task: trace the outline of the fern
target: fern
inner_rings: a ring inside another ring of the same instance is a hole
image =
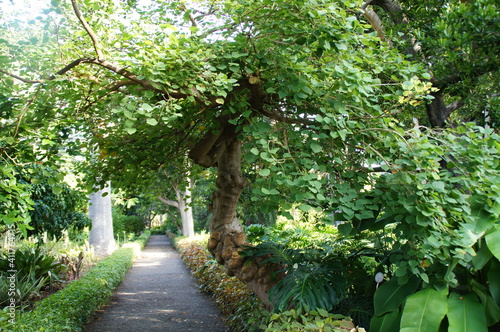
[[[284,277],[269,291],[269,297],[276,311],[283,311],[291,308],[308,307],[314,310],[319,308],[327,310],[331,310],[339,301],[346,288],[347,284],[340,258],[336,256],[317,249],[291,249],[275,244],[266,242],[247,249],[242,253],[245,257],[264,257],[263,264],[267,263],[279,265],[283,268],[279,272],[283,272]]]

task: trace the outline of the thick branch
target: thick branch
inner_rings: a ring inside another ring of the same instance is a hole
[[[158,199],[163,203],[170,206],[177,208],[179,208],[179,203],[176,201],[170,200],[162,196],[158,196]]]
[[[87,33],[90,37],[92,39],[93,45],[99,61],[105,61],[105,58],[103,53],[100,47],[100,44],[97,36],[92,29],[83,16],[79,8],[77,0],[72,0],[72,5],[75,13],[77,17],[82,24]]]
[[[381,41],[387,41],[385,35],[381,20],[380,18],[374,10],[370,9],[365,9],[364,11],[364,15],[371,25],[373,29],[377,32],[377,35]]]
[[[371,5],[375,5],[380,7],[390,16],[392,21],[397,25],[403,23],[407,23],[403,15],[402,10],[400,7],[395,1],[391,0],[371,0],[373,1],[369,1]]]
[[[409,24],[408,20],[403,14],[403,12],[399,4],[392,0],[372,0],[369,5],[381,7],[390,17],[392,21],[395,25]],[[407,48],[407,52],[413,56],[416,56],[419,51],[420,51],[421,47],[414,37],[405,32],[403,38],[411,42],[411,47]],[[375,25],[374,27],[375,31],[376,29]]]
[[[26,83],[43,83],[47,81],[53,80],[58,76],[66,73],[77,66],[85,63],[90,64],[98,65],[129,80],[127,81],[120,81],[110,87],[111,91],[115,91],[120,87],[126,85],[139,85],[146,90],[151,90],[169,96],[167,97],[178,99],[187,97],[186,94],[175,90],[171,91],[158,87],[153,86],[148,80],[139,79],[137,75],[106,60],[102,61],[95,58],[84,57],[84,58],[76,59],[58,71],[53,75],[41,80],[32,80],[23,78],[19,76],[0,69],[0,72]]]
[[[261,114],[271,119],[276,120],[283,123],[296,124],[312,125],[315,123],[309,119],[303,118],[293,118],[285,116],[281,111],[274,112],[270,110],[265,107],[266,101],[273,98],[273,96],[266,93],[262,88],[262,83],[260,78],[257,74],[248,79],[238,80],[238,89],[248,89],[250,92],[250,100],[249,100],[251,108]]]
[[[220,119],[221,126],[216,135],[212,131],[208,131],[205,135],[191,150],[188,155],[195,163],[204,167],[211,167],[217,164],[220,158],[224,153],[226,146],[225,142],[233,138],[237,135],[236,131],[236,126],[228,123],[228,119]]]
[[[456,101],[448,105],[447,104],[446,111],[448,117],[453,111],[454,111],[461,107],[465,104],[464,100],[458,100],[460,101]]]

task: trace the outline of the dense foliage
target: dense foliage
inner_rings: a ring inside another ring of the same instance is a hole
[[[262,306],[256,305],[255,297],[245,284],[234,277],[230,277],[225,273],[224,268],[214,261],[206,249],[207,235],[197,235],[196,238],[171,237],[185,262],[199,283],[202,290],[213,296],[215,302],[225,316],[233,331],[343,331],[349,331],[356,326],[345,316],[331,314],[323,309],[312,310],[304,305],[300,309],[284,310],[278,313],[269,313]]]
[[[90,219],[86,216],[87,198],[85,194],[71,187],[62,181],[63,174],[46,167],[34,167],[26,168],[20,174],[21,179],[20,182],[28,185],[30,197],[33,202],[33,206],[29,213],[31,218],[28,236],[36,236],[41,237],[45,235],[58,239],[62,237],[63,232],[71,228],[76,231],[80,231],[84,228],[90,226]]]

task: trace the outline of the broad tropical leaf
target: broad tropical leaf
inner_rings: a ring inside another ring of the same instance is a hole
[[[500,225],[494,225],[491,230],[487,233],[485,237],[488,247],[493,255],[499,260],[500,260]]]
[[[492,297],[496,303],[496,304],[500,306],[500,277],[499,279],[500,271],[500,262],[497,261],[493,259],[489,270],[487,275],[488,279],[489,289]]]
[[[397,332],[399,331],[401,316],[401,312],[397,311],[393,311],[386,314],[379,316],[373,317],[370,323],[370,332]]]
[[[471,294],[461,296],[455,293],[449,295],[448,304],[448,311],[447,315],[449,323],[449,331],[458,332],[484,332],[488,331],[486,321],[485,313],[482,305],[478,301],[475,295]]]
[[[438,331],[442,320],[447,312],[448,308],[446,295],[431,288],[427,288],[416,293],[410,296],[406,301],[401,321],[401,332],[429,332]]]
[[[475,280],[472,280],[471,285],[472,285],[472,289],[476,294],[479,298],[484,308],[484,313],[485,311],[487,321],[487,325],[489,326],[493,325],[499,321],[500,321],[500,309],[493,299],[489,292],[487,287],[481,284]],[[498,280],[498,274],[497,277]]]
[[[409,295],[414,293],[419,285],[418,278],[412,276],[407,283],[400,285],[399,286],[397,278],[394,278],[382,284],[376,292],[374,296],[374,308],[376,316],[380,316],[389,312],[394,311],[399,311],[400,306],[404,303],[405,300]]]

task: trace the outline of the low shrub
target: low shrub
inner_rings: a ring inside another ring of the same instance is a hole
[[[169,236],[186,264],[200,284],[200,289],[213,297],[216,304],[226,318],[228,323],[234,332],[245,331],[259,331],[259,326],[264,318],[261,313],[265,310],[263,306],[248,287],[242,282],[236,278],[228,276],[223,267],[215,261],[206,248],[207,247],[208,235],[204,234],[189,238],[183,237],[176,237],[171,232]]]
[[[113,211],[113,228],[114,234],[132,233],[137,234],[145,230],[145,223],[143,218],[139,216],[135,215],[127,215],[123,214],[118,211]]]
[[[134,256],[143,248],[150,235],[147,231],[133,243],[125,245],[101,261],[83,277],[70,283],[62,290],[40,302],[33,311],[22,314],[15,320],[15,324],[8,323],[9,331],[15,332],[72,331],[80,331],[94,312],[96,310],[108,302],[113,290],[117,287],[133,263]]]
[[[235,277],[228,276],[223,266],[217,263],[209,253],[207,248],[208,235],[204,234],[189,238],[183,237],[177,237],[173,234],[169,234],[174,245],[181,255],[186,264],[198,281],[202,290],[212,295],[215,302],[225,316],[229,324],[234,332],[245,331],[251,332],[258,331],[292,331],[296,332],[307,331],[365,331],[361,328],[357,329],[352,321],[346,316],[332,314],[323,309],[308,310],[306,305],[296,311],[295,309],[281,312],[269,313],[246,285]]]
[[[152,235],[165,235],[167,230],[167,225],[165,224],[161,224],[163,225],[151,227],[151,229],[150,230]]]
[[[334,314],[330,313],[323,309],[313,310],[309,310],[302,308],[297,310],[293,309],[279,313],[274,313],[268,316],[268,323],[260,327],[267,332],[281,332],[288,331],[299,332],[303,331],[326,332],[343,332],[350,331],[365,332],[364,328],[356,327],[350,319],[342,315]]]

